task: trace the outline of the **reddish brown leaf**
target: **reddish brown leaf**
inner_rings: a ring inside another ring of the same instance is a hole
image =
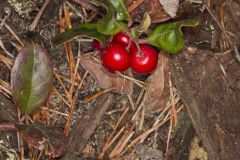
[[[40,46],[41,45],[35,44],[29,44],[21,50],[16,58],[11,74],[11,83],[12,95],[13,99],[19,108],[22,114],[28,114],[32,112],[44,104],[50,92],[52,84],[53,77],[52,68],[51,62],[45,49]]]
[[[100,88],[106,89],[114,87],[115,88],[114,92],[122,94],[122,93],[127,94],[131,94],[133,89],[133,84],[132,82],[115,74],[112,74],[105,70],[102,66],[103,65],[99,63],[95,60],[91,58],[91,54],[86,54],[82,56],[80,60],[80,63],[84,69],[86,69],[93,77],[97,83]],[[128,75],[131,75],[131,73],[129,70]]]
[[[169,79],[168,73],[169,71],[169,57],[167,53],[161,52],[159,55],[158,65],[157,68],[153,74],[148,78],[149,84],[148,90],[149,94],[148,99],[146,105],[146,112],[156,112],[160,110],[164,107],[165,107],[167,102],[169,99],[169,85],[168,87]]]
[[[16,124],[15,126],[17,130],[20,134],[20,136],[32,146],[37,149],[42,150],[45,148],[45,144],[47,144],[49,148],[49,155],[54,158],[62,156],[65,150],[66,142],[67,144],[66,139],[63,133],[57,128],[49,125],[43,124],[34,124],[28,125],[20,124]]]
[[[145,12],[148,12],[151,18],[151,22],[153,23],[157,23],[166,21],[170,19],[171,18],[165,11],[159,1],[160,0],[145,0],[144,2],[140,4],[137,8],[130,13],[130,15],[134,21],[141,21]],[[132,5],[134,2],[134,0],[128,0],[128,6]]]

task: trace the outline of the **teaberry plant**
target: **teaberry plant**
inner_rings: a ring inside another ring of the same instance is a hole
[[[34,43],[25,46],[19,53],[15,60],[12,70],[11,75],[11,86],[12,96],[13,100],[20,111],[22,116],[26,117],[44,104],[50,92],[53,80],[53,71],[52,67],[51,62],[45,49],[39,45]],[[62,131],[55,127],[45,124],[33,124],[27,125],[18,123],[20,124],[0,124],[0,128],[8,128],[15,129],[19,133],[20,137],[27,141],[31,146],[37,149],[42,150],[48,146],[48,155],[52,157],[58,157],[62,155],[65,149],[66,140],[64,135]]]
[[[154,71],[157,65],[157,53],[154,47],[161,49],[171,54],[176,53],[182,49],[184,45],[184,40],[181,28],[183,26],[194,26],[198,25],[198,21],[193,19],[174,22],[173,23],[159,24],[155,28],[151,28],[151,19],[147,12],[144,14],[142,22],[136,26],[129,26],[131,23],[131,19],[126,7],[126,0],[107,0],[103,1],[96,1],[96,4],[105,9],[107,13],[106,15],[95,23],[84,23],[76,26],[65,32],[61,33],[54,38],[54,42],[58,44],[62,43],[80,35],[89,37],[94,39],[93,44],[94,49],[102,52],[101,57],[103,66],[110,72],[120,71],[121,72],[126,70],[130,67],[135,72],[141,74],[148,74]],[[144,32],[147,31],[147,34]]]

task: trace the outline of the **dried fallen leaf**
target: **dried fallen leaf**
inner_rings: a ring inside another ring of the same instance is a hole
[[[159,0],[146,0],[140,4],[137,8],[130,13],[130,15],[134,21],[138,21],[138,22],[142,20],[145,12],[148,12],[151,18],[151,22],[153,23],[157,23],[166,21],[170,19],[171,17],[167,14],[163,8],[164,7],[160,4]],[[131,6],[134,2],[134,0],[128,0],[128,6]]]
[[[99,63],[95,60],[91,58],[91,54],[86,54],[82,56],[80,60],[80,63],[84,69],[86,69],[93,77],[97,83],[100,88],[107,89],[114,87],[115,88],[114,92],[122,94],[122,93],[127,94],[131,94],[133,90],[133,83],[130,81],[115,74],[111,74],[106,71],[102,66],[103,65]],[[131,74],[130,71],[129,74]]]
[[[148,78],[149,84],[148,88],[147,89],[149,93],[148,99],[146,103],[146,113],[155,112],[159,111],[160,110],[164,107],[165,107],[167,102],[169,99],[169,88],[168,86],[169,78],[168,74],[169,70],[169,58],[168,54],[162,51],[159,55],[158,65],[157,68],[153,74]]]
[[[45,149],[46,145],[49,147],[49,152],[48,154],[53,158],[62,156],[65,150],[65,148],[67,141],[62,131],[61,131],[57,128],[49,125],[43,124],[34,124],[28,125],[20,124],[16,124],[15,126],[17,130],[20,134],[20,136],[32,146],[37,149],[41,150]]]
[[[169,15],[170,15],[171,18],[175,17],[178,9],[179,4],[179,0],[159,0],[161,4],[162,5],[165,12]]]

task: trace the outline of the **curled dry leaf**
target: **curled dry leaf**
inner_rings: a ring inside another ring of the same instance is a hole
[[[155,112],[159,111],[160,110],[164,107],[165,107],[169,99],[169,85],[168,87],[169,79],[169,75],[168,77],[169,69],[169,55],[166,53],[162,51],[161,51],[159,55],[158,65],[157,68],[153,74],[148,78],[149,84],[149,85],[147,89],[149,93],[148,99],[146,103],[146,113]]]
[[[131,15],[132,19],[139,22],[140,21],[143,19],[143,16],[145,12],[148,12],[151,18],[151,22],[153,23],[157,23],[166,21],[170,19],[171,17],[167,14],[163,8],[164,7],[160,4],[160,0],[145,0],[135,9],[131,12],[130,13],[130,17]],[[134,0],[128,0],[128,7],[132,5],[134,2]]]
[[[48,147],[48,154],[53,158],[62,156],[65,150],[65,148],[67,141],[65,136],[62,131],[57,128],[56,127],[44,124],[34,124],[28,125],[20,124],[16,124],[15,126],[21,137],[26,141],[33,147],[37,149],[42,150],[46,148],[44,147]]]
[[[100,88],[107,89],[114,87],[115,88],[114,92],[122,94],[122,93],[127,94],[131,94],[133,90],[133,83],[130,81],[117,75],[108,73],[102,66],[102,64],[101,64],[92,58],[91,59],[91,54],[86,54],[82,56],[80,60],[80,63],[84,69],[88,71],[93,77],[97,83]],[[130,75],[131,75],[130,71],[129,74]]]

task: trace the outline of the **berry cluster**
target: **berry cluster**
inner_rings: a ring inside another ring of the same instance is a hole
[[[103,48],[100,43],[99,41],[95,40],[93,41],[93,45],[94,49],[99,51],[102,52],[101,57],[102,63],[105,68],[109,71],[111,72],[115,72],[117,71],[122,72],[126,70],[130,67],[135,72],[139,74],[148,74],[152,72],[153,72],[157,65],[158,61],[158,55],[155,49],[152,47],[148,45],[144,44],[137,44],[136,42],[132,41],[129,35],[125,33],[119,33],[114,36],[112,41],[109,43],[107,47]]]

